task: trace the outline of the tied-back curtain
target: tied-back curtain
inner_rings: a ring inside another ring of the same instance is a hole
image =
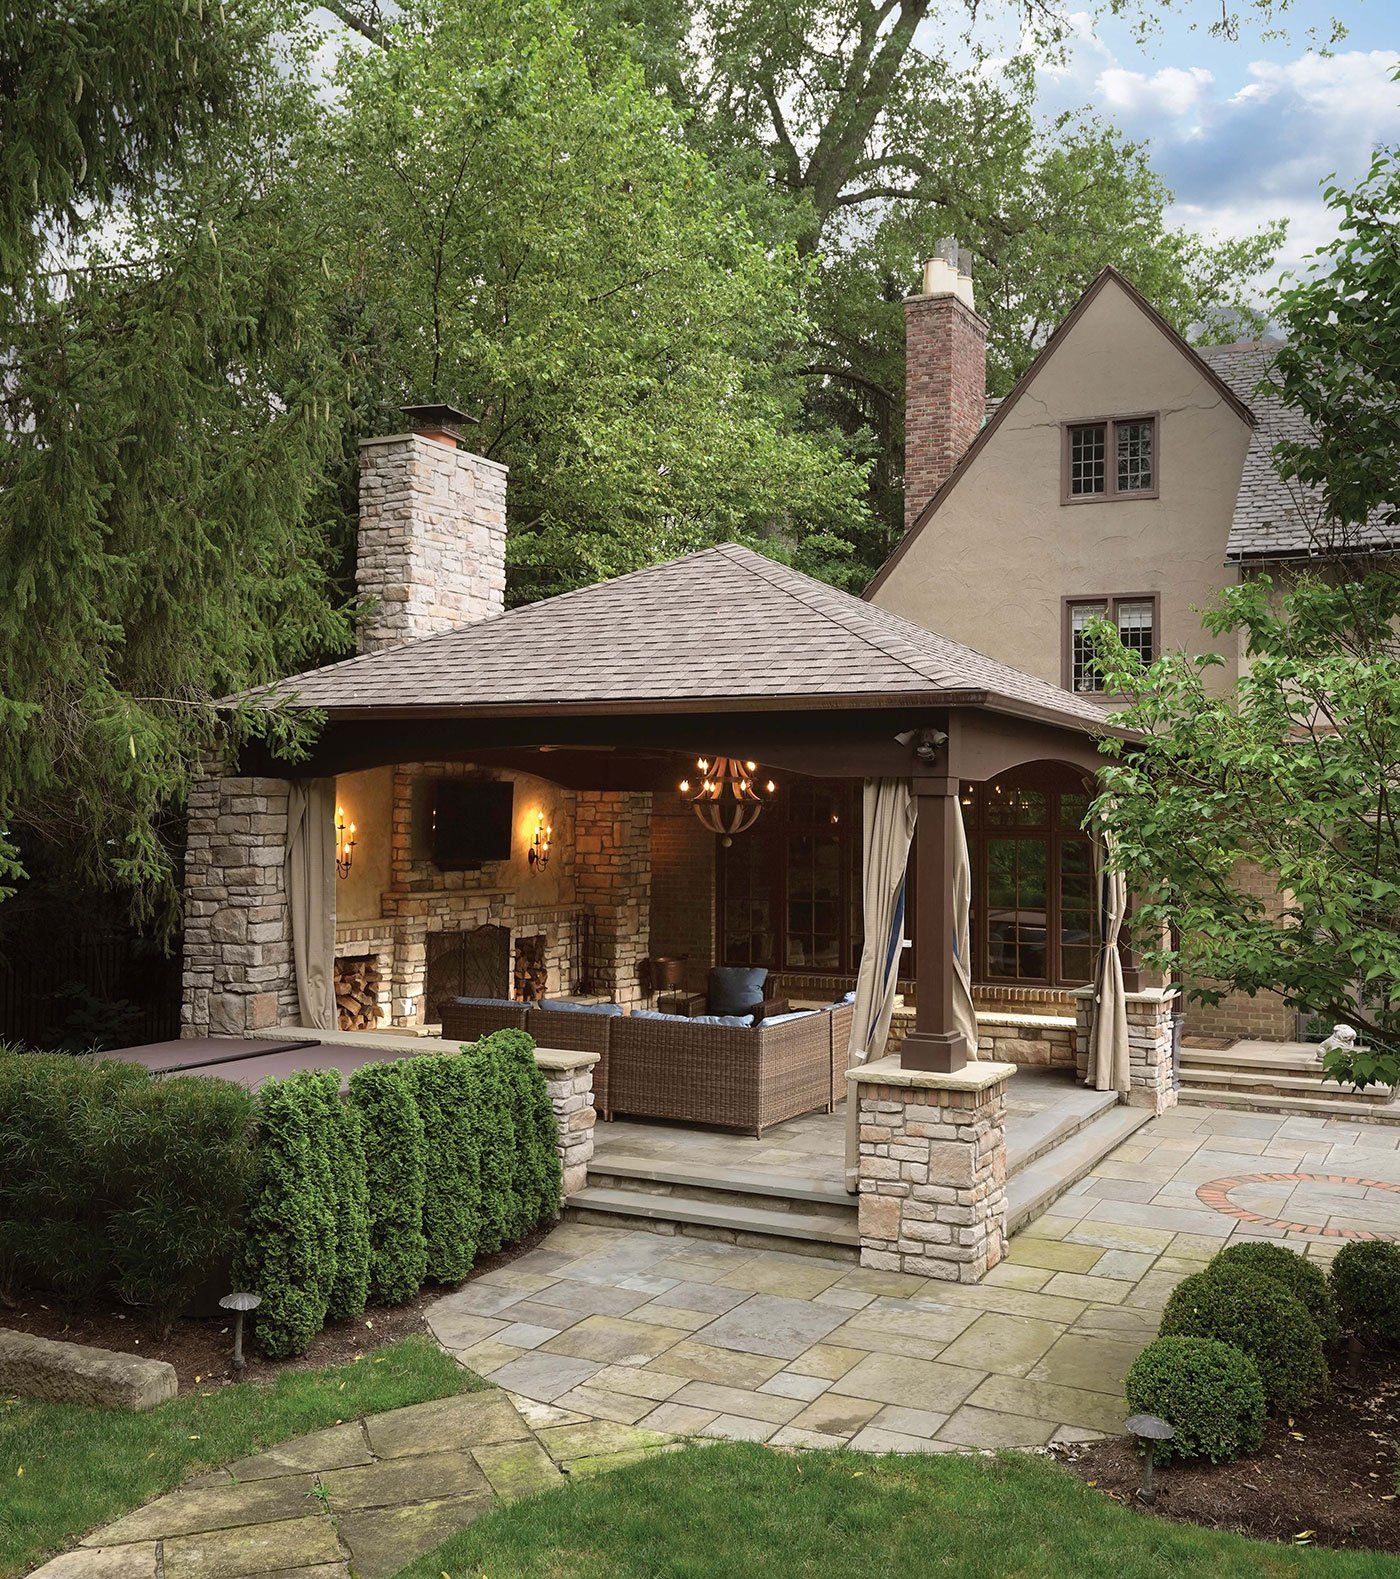
[[[972,995],[971,942],[971,904],[972,886],[971,867],[964,823],[960,804],[957,810],[953,859],[953,915],[954,919],[953,958],[954,969],[953,1000],[955,1027],[966,1038],[969,1059],[975,1060],[979,1057],[976,1014]]]
[[[1096,883],[1102,906],[1102,944],[1095,972],[1093,1008],[1089,1040],[1088,1083],[1101,1091],[1113,1090],[1125,1097],[1130,1088],[1130,1060],[1124,980],[1118,943],[1127,908],[1127,881],[1121,872],[1108,870],[1109,835],[1096,832],[1092,842]]]
[[[291,923],[294,962],[301,1024],[314,1029],[333,1029],[337,1022],[334,993],[336,845],[334,825],[335,779],[317,779],[290,783],[285,878]]]
[[[864,937],[847,1059],[848,1067],[855,1067],[883,1051],[892,1017],[904,927],[905,878],[917,811],[909,781],[898,779],[865,780],[863,795],[863,917]],[[847,1100],[845,1163],[847,1188],[855,1190],[858,1163],[859,1103]]]

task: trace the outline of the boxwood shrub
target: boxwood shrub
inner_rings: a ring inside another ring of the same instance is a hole
[[[427,1054],[405,1061],[424,1126],[426,1162],[423,1219],[427,1276],[440,1283],[452,1283],[464,1279],[474,1263],[481,1224],[481,1172],[479,1150],[473,1123],[477,1084],[473,1063],[458,1055]]]
[[[472,1076],[474,1098],[471,1113],[480,1171],[480,1208],[476,1250],[479,1255],[491,1254],[522,1236],[528,1230],[515,1193],[517,1140],[514,1116],[515,1082],[505,1060],[495,1053],[489,1037],[463,1048],[462,1057]]]
[[[280,1358],[304,1353],[326,1320],[336,1271],[336,1208],[327,1145],[328,1122],[322,1073],[305,1072],[266,1081],[257,1090],[256,1172],[247,1203],[242,1250],[235,1268],[235,1281],[262,1298],[253,1323],[257,1344],[269,1357]]]
[[[534,1058],[535,1040],[523,1030],[507,1029],[490,1034],[480,1045],[483,1054],[503,1060],[512,1097],[512,1113],[516,1140],[512,1186],[517,1204],[515,1239],[559,1212],[562,1189],[562,1172],[558,1147],[558,1128],[544,1077]]]
[[[372,1303],[400,1304],[417,1293],[425,1279],[427,1251],[422,1227],[426,1169],[424,1127],[414,1094],[414,1081],[402,1061],[365,1065],[350,1076],[349,1089],[362,1123],[368,1195],[369,1231],[369,1288]]]
[[[1180,1282],[1168,1300],[1160,1327],[1160,1335],[1211,1338],[1233,1345],[1255,1361],[1270,1410],[1288,1414],[1304,1408],[1326,1394],[1330,1382],[1320,1331],[1304,1305],[1277,1282],[1245,1267],[1213,1266]]]
[[[1400,1351],[1400,1246],[1390,1240],[1348,1242],[1338,1253],[1331,1264],[1330,1281],[1339,1309],[1341,1323],[1347,1332]]]
[[[1261,1444],[1266,1408],[1264,1390],[1254,1360],[1232,1345],[1204,1337],[1168,1336],[1156,1339],[1135,1359],[1126,1377],[1125,1394],[1130,1412],[1152,1414],[1168,1421],[1176,1431],[1173,1440],[1154,1444],[1157,1462],[1178,1458],[1227,1461],[1257,1450]]]
[[[1322,1268],[1315,1262],[1279,1244],[1263,1241],[1241,1241],[1224,1249],[1214,1257],[1207,1268],[1236,1267],[1255,1272],[1279,1284],[1303,1303],[1317,1325],[1325,1346],[1334,1345],[1340,1337],[1336,1300]]]
[[[331,1151],[335,1183],[336,1263],[327,1314],[329,1320],[346,1320],[362,1314],[368,1300],[370,1248],[368,1191],[362,1121],[357,1107],[341,1098],[338,1077],[334,1077],[334,1091],[327,1087],[329,1116],[326,1134]]]
[[[110,1296],[150,1309],[167,1326],[226,1263],[237,1245],[241,1206],[253,1167],[250,1134],[252,1102],[247,1091],[228,1082],[187,1075],[156,1080],[140,1065],[14,1051],[0,1053],[0,1286],[15,1284],[79,1299]]]

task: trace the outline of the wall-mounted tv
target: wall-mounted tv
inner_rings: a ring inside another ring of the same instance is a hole
[[[487,862],[507,860],[511,855],[513,819],[513,784],[509,782],[479,782],[441,779],[435,786],[430,813],[430,846],[432,862],[444,870],[474,869]]]

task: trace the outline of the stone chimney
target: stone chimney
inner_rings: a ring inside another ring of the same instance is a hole
[[[937,254],[924,265],[922,292],[905,300],[906,354],[905,462],[905,526],[907,532],[960,459],[981,428],[985,404],[987,322],[975,312],[969,254],[950,239],[939,241]]]
[[[506,467],[460,447],[462,428],[473,420],[448,405],[405,406],[408,432],[361,441],[357,578],[358,593],[373,605],[360,625],[359,650],[369,653],[478,620],[504,609],[506,520],[505,515]]]

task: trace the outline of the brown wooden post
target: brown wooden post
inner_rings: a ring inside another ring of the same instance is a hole
[[[956,733],[952,719],[953,736],[939,747],[937,759],[912,779],[917,811],[915,841],[917,915],[915,933],[916,1013],[914,1029],[907,1034],[899,1050],[902,1067],[946,1073],[961,1069],[968,1061],[970,1050],[965,1035],[957,1029],[954,1011],[954,971],[952,946],[955,933],[953,906],[953,857],[956,826],[953,819],[960,817],[959,780],[952,768]]]

